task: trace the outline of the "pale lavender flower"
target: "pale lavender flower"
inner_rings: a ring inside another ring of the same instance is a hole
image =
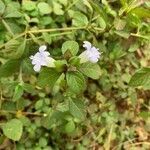
[[[100,51],[99,53],[99,49],[93,46],[92,45],[90,42],[86,41],[82,42],[84,43],[83,46],[86,50],[79,55],[80,59],[81,59],[80,62],[83,63],[89,61],[93,63],[99,62],[98,61],[100,57],[101,53]]]
[[[39,72],[41,68],[41,66],[54,67],[55,67],[54,62],[55,61],[51,56],[50,58],[50,53],[46,51],[47,47],[45,45],[41,45],[43,46],[40,46],[39,51],[40,52],[38,52],[33,56],[34,55],[30,56],[31,61],[32,59],[32,64],[34,65],[33,69],[37,72]]]

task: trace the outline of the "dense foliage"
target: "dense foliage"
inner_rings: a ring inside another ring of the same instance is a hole
[[[83,150],[90,150],[94,149],[103,150],[120,150],[124,149],[137,150],[150,150],[150,110],[150,59],[150,2],[145,0],[39,0],[35,1],[27,0],[0,0],[0,149],[23,150],[57,150],[61,149],[66,150],[72,149]],[[54,67],[41,66],[39,73],[35,71],[32,60],[42,45],[46,45],[51,57],[54,59]],[[97,54],[95,63],[88,61],[81,63],[81,56],[86,48],[82,46],[84,41],[89,41],[95,49]],[[97,52],[98,48],[100,53]]]

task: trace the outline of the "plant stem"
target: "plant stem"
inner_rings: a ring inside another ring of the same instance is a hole
[[[40,116],[44,116],[44,114],[38,113],[34,112],[36,113],[30,112],[20,112],[24,115],[29,115]],[[4,110],[0,110],[1,113],[6,113],[17,114],[18,111],[10,111]]]
[[[50,32],[61,31],[65,31],[78,30],[85,29],[88,27],[84,26],[82,27],[71,27],[61,28],[47,29],[33,30],[25,31],[22,33],[16,36],[7,42],[1,45],[0,44],[0,49],[6,46],[10,41],[15,40],[23,36],[29,34],[33,34],[31,33],[36,34],[46,32]]]
[[[139,37],[144,39],[148,40],[150,39],[146,36],[133,33],[130,33],[131,36]]]
[[[86,26],[82,26],[84,27],[73,27],[59,28],[49,29],[45,29],[35,30],[27,31],[27,33],[37,33],[50,32],[60,31],[64,31],[75,30],[86,29]]]

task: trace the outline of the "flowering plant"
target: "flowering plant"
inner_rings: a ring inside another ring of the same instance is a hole
[[[63,60],[56,60],[51,57],[49,52],[45,49],[48,48],[44,45],[40,46],[39,51],[34,56],[30,56],[30,60],[31,59],[34,66],[33,68],[35,72],[40,72],[39,79],[39,86],[45,87],[43,86],[49,85],[50,80],[51,80],[53,84],[50,84],[51,88],[52,88],[59,79],[61,76],[63,74],[70,91],[74,93],[78,94],[84,90],[86,86],[85,77],[86,76],[94,79],[98,79],[100,75],[100,68],[98,64],[97,63],[100,58],[101,53],[98,48],[94,47],[90,42],[86,41],[83,42],[83,47],[86,49],[78,56],[77,56],[79,48],[79,46],[77,42],[73,41],[66,41],[62,46]],[[54,76],[52,75],[55,74]],[[44,82],[43,80],[44,77]]]

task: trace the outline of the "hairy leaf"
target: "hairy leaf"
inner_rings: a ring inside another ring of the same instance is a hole
[[[101,71],[99,65],[95,63],[90,63],[89,62],[81,64],[80,68],[79,66],[79,71],[83,73],[85,75],[93,79],[98,79],[100,77],[101,73]]]
[[[85,88],[86,85],[84,77],[80,72],[67,72],[66,77],[67,83],[69,87],[69,89],[73,92],[78,93],[82,92]]]
[[[13,141],[18,141],[21,137],[23,129],[23,125],[21,121],[17,119],[13,119],[11,120],[4,125],[3,124],[3,129],[2,127],[5,136],[6,136],[10,139],[15,140]]]
[[[58,79],[60,77],[61,73],[59,73],[55,70],[50,68],[44,68],[40,73],[39,77],[38,78],[38,85],[43,87],[49,85],[47,86],[53,87],[55,83]]]
[[[138,86],[142,86],[147,89],[150,89],[150,68],[144,68],[140,70],[135,73],[132,77],[129,84],[132,86],[137,87]]]
[[[0,77],[6,77],[10,76],[14,73],[18,71],[19,71],[20,66],[21,62],[21,60],[19,59],[15,59],[17,60],[10,60],[8,61],[0,67]]]

